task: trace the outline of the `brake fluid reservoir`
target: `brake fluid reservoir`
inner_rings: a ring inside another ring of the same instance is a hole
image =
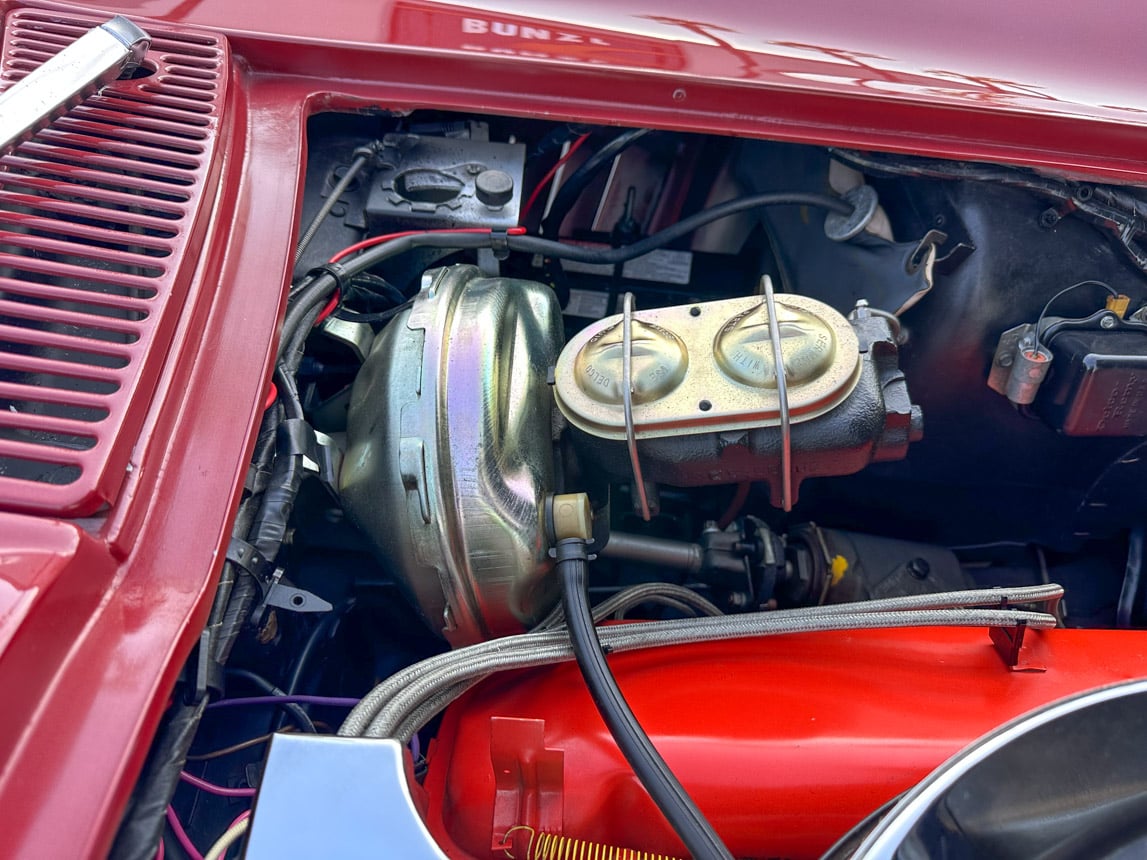
[[[656,438],[694,430],[708,432],[775,426],[781,421],[776,369],[769,337],[768,318],[762,297],[749,297],[636,312],[632,324],[632,376],[634,433],[637,439]],[[776,301],[792,424],[820,416],[844,400],[858,383],[860,364],[858,341],[851,325],[840,313],[820,302],[803,296],[778,295]],[[555,374],[557,404],[573,426],[604,439],[625,439],[622,373],[623,353],[621,316],[613,316],[593,324],[573,338],[560,355]]]
[[[803,296],[780,294],[775,297],[781,364],[777,367],[765,299],[760,296],[637,311],[631,317],[630,379],[625,380],[623,316],[608,317],[582,330],[562,350],[554,371],[555,402],[572,429],[570,435],[582,461],[621,481],[636,481],[635,456],[642,480],[678,486],[768,481],[775,504],[784,505],[784,450],[789,450],[790,504],[801,481],[809,476],[852,474],[875,460],[899,460],[922,434],[921,411],[911,403],[899,366],[896,321],[860,305],[849,318],[822,302]],[[788,430],[782,426],[779,381],[783,373],[789,414]],[[632,393],[632,424],[627,428],[624,393],[627,382]],[[627,443],[631,431],[635,453]]]

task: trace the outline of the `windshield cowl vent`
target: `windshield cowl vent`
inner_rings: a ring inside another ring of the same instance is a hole
[[[131,78],[116,81],[0,160],[0,508],[85,517],[114,502],[124,480],[198,261],[218,171],[216,152],[229,70],[226,41],[208,34],[167,31],[144,25],[152,37],[151,50]],[[63,16],[39,10],[19,10],[6,17],[0,88],[10,86],[106,17]]]

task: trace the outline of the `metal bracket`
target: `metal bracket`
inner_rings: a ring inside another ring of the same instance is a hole
[[[196,704],[211,696],[221,696],[224,686],[223,667],[211,657],[213,632],[209,627],[201,632],[196,650],[185,665],[182,678],[187,682],[188,692],[186,699],[188,704]]]
[[[563,817],[564,780],[563,774],[564,751],[545,746],[545,720],[494,716],[490,720],[490,753],[495,779],[495,795],[491,844],[491,851],[503,851],[511,844],[507,837],[515,825],[525,822],[541,830],[560,833]]]
[[[500,265],[500,259],[494,249],[490,248],[481,248],[477,250],[477,264],[483,275],[491,278],[500,276],[501,272]]]
[[[323,321],[320,331],[332,339],[345,345],[353,352],[359,363],[363,363],[372,348],[375,337],[375,333],[370,324],[348,321],[333,315]]]
[[[337,493],[337,484],[343,453],[334,439],[320,432],[316,431],[303,419],[286,419],[280,424],[278,433],[286,435],[280,452],[289,456],[300,456],[303,469],[319,478],[322,483],[333,493]]]
[[[290,585],[283,581],[284,570],[280,567],[274,573],[266,588],[263,604],[260,608],[259,617],[270,607],[301,613],[319,613],[331,611],[334,606],[311,592]]]
[[[905,267],[907,274],[914,274],[927,263],[929,255],[938,253],[937,249],[947,241],[948,235],[942,231],[933,229],[927,232],[919,241],[916,247],[908,257]]]
[[[272,568],[272,563],[252,544],[238,538],[232,538],[225,558],[253,576],[264,590],[264,600],[253,617],[261,618],[269,606],[296,612],[328,612],[333,608],[332,604],[305,590],[294,587],[283,581],[284,568]]]
[[[649,501],[637,451],[633,411],[632,352],[632,320],[634,309],[634,295],[630,292],[626,292],[623,297],[623,318],[622,322],[623,346],[622,387],[626,440],[634,483],[634,490],[638,499],[643,520],[648,522],[651,518]],[[787,410],[783,415],[782,420],[786,420]],[[783,408],[787,409],[787,403]]]
[[[992,642],[1005,665],[1010,671],[1025,672],[1043,672],[1047,670],[1046,661],[1039,646],[1043,643],[1037,633],[1029,633],[1026,624],[1022,623],[1013,628],[995,627],[989,629],[989,634]],[[1062,593],[1034,602],[1038,605],[1042,605],[1047,613],[1058,618],[1059,605],[1062,597]],[[1000,606],[1001,610],[1008,608],[1012,605],[1006,600],[1002,600]]]
[[[989,629],[990,638],[999,655],[1008,669],[1015,672],[1044,672],[1047,668],[1046,663],[1034,654],[1033,640],[1036,638],[1035,634],[1028,635],[1026,624],[1022,623],[1013,628],[995,627]]]
[[[318,431],[313,431],[314,444],[309,455],[304,455],[303,466],[309,471],[317,475],[332,492],[336,492],[338,476],[340,472],[343,453],[337,442],[332,438]]]
[[[275,571],[269,583],[264,584],[264,599],[251,615],[256,627],[261,627],[266,619],[269,610],[273,608],[296,613],[323,613],[332,611],[333,605],[307,590],[297,588],[283,581],[284,570],[280,568]]]
[[[264,582],[271,576],[272,564],[254,545],[238,537],[231,537],[226,554],[226,560],[236,565],[259,581]]]
[[[780,418],[781,440],[781,492],[782,508],[786,513],[792,509],[792,472],[791,431],[786,374],[781,336],[777,317],[774,293],[771,279],[767,275],[762,277],[761,284],[765,299],[768,316],[769,337],[773,350]]]

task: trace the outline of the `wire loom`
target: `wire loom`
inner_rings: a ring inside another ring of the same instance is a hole
[[[506,832],[505,840],[509,842],[515,833],[528,833],[529,839],[525,854],[520,858],[509,848],[504,849],[506,856],[512,860],[681,860],[670,855],[658,854],[567,837],[557,834],[538,832],[533,828],[526,825],[517,825]]]

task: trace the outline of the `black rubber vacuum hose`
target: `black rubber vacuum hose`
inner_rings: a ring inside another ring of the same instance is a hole
[[[695,860],[734,860],[715,831],[661,757],[629,707],[608,666],[594,625],[586,589],[587,550],[585,542],[577,539],[559,541],[557,548],[557,568],[562,584],[563,606],[576,661],[601,717],[640,781]]]

